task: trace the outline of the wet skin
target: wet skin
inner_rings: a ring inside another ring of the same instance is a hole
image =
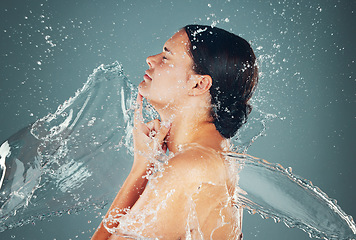
[[[128,239],[122,237],[127,231],[147,238],[174,239],[184,239],[190,234],[194,240],[199,234],[209,239],[236,239],[241,231],[241,212],[233,206],[234,185],[229,178],[225,159],[221,155],[227,143],[215,128],[210,115],[210,96],[209,89],[212,83],[210,76],[196,74],[192,68],[193,62],[189,54],[189,40],[185,32],[181,30],[172,36],[165,44],[161,53],[147,58],[149,68],[139,86],[139,93],[137,99],[138,107],[135,112],[134,127],[133,131],[135,152],[133,165],[130,173],[115,199],[107,215],[114,209],[118,209],[124,215],[119,219],[124,223],[130,223],[125,232],[117,228],[116,234],[111,235],[101,224],[92,239]],[[159,113],[161,120],[156,119],[145,124],[142,114],[142,100],[144,96]],[[152,167],[157,157],[168,148],[173,155],[164,167],[164,171],[152,173]],[[149,183],[143,176],[151,174]],[[127,213],[122,210],[126,208],[130,209]],[[116,227],[118,223],[111,226]]]

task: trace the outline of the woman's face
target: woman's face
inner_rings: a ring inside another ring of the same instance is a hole
[[[188,53],[190,44],[188,36],[184,30],[180,30],[169,39],[164,45],[162,52],[153,56],[148,57],[146,61],[149,67],[149,69],[145,72],[144,79],[139,85],[139,93],[146,98],[153,106],[161,108],[167,106],[177,106],[185,101],[184,100],[188,95],[187,82],[194,73],[192,69],[193,61]]]

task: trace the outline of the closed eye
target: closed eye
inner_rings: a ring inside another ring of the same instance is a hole
[[[166,47],[164,47],[163,51],[164,49],[164,53],[165,52],[172,54],[172,52]]]

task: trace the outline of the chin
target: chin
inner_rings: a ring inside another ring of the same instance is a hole
[[[141,94],[147,101],[149,103],[153,106],[155,105],[154,103],[156,102],[152,100],[149,93],[148,89],[145,87],[139,87],[138,90],[139,94]]]
[[[147,98],[149,94],[148,91],[147,86],[146,86],[144,81],[140,83],[138,87],[138,91],[143,97]]]

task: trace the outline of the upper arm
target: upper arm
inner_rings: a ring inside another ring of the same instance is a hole
[[[202,184],[207,183],[211,184],[221,182],[219,176],[224,172],[218,173],[223,170],[218,167],[214,166],[214,162],[207,156],[198,152],[188,152],[172,158],[161,175],[150,181],[143,193],[127,215],[123,216],[120,220],[120,232],[131,231],[139,234],[145,237],[152,237],[161,236],[165,238],[177,239],[183,234],[185,234],[188,217],[194,204],[193,199],[200,191]]]

